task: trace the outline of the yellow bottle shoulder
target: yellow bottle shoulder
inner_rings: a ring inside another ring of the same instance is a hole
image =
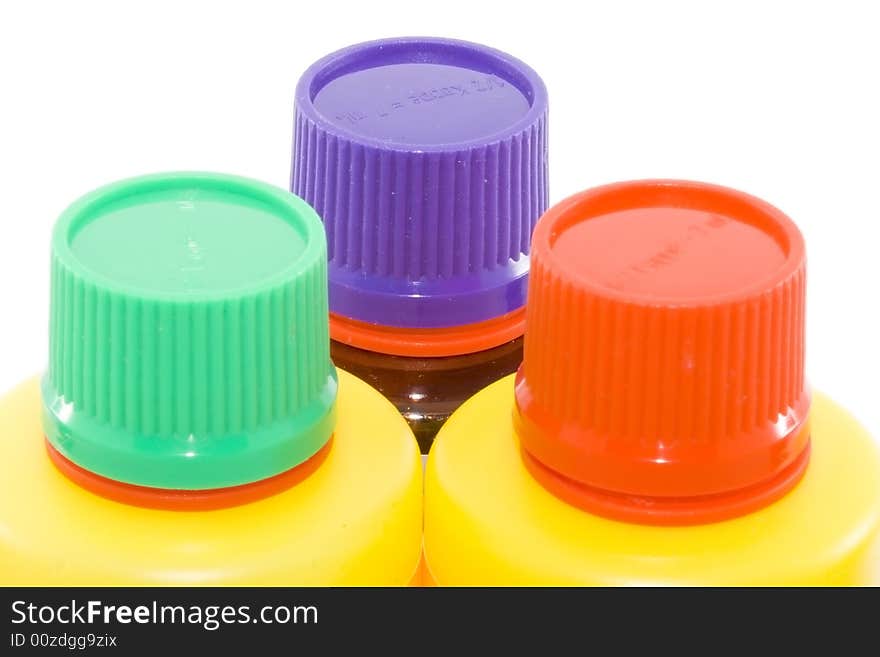
[[[78,487],[55,469],[46,455],[41,425],[38,380],[26,381],[0,401],[0,585],[404,585],[410,582],[420,559],[422,514],[422,471],[418,447],[407,425],[390,403],[365,383],[345,372],[339,372],[338,419],[331,448],[324,462],[308,478],[282,493],[250,504],[214,511],[186,512],[145,509],[104,499]]]
[[[518,441],[512,426],[513,376],[485,388],[457,411],[440,432],[427,462],[425,489],[425,556],[431,576],[441,585],[819,585],[880,584],[880,557],[877,537],[880,530],[880,458],[876,444],[852,416],[822,394],[814,394],[812,409],[812,454],[806,475],[786,497],[752,514],[718,523],[686,527],[662,527],[622,523],[592,515],[559,500],[534,480],[522,464]]]

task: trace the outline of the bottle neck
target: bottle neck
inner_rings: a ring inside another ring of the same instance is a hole
[[[659,525],[694,525],[720,521],[753,512],[778,500],[799,482],[807,467],[810,455],[810,393],[806,391],[789,411],[786,422],[766,422],[729,435],[699,438],[676,436],[676,440],[654,440],[594,431],[572,423],[565,423],[534,402],[521,368],[517,379],[514,424],[520,442],[524,465],[538,482],[559,498],[590,513],[626,522]]]
[[[285,491],[306,479],[323,463],[331,448],[332,436],[323,447],[309,459],[282,473],[251,483],[223,488],[200,490],[162,489],[130,484],[107,478],[78,466],[60,453],[46,440],[46,447],[49,459],[57,469],[69,479],[82,488],[107,499],[129,505],[153,509],[177,511],[207,511],[233,507],[255,502]]]
[[[796,459],[782,471],[769,480],[744,489],[712,495],[687,497],[653,497],[621,494],[589,486],[568,478],[542,464],[523,448],[522,453],[523,462],[530,474],[547,490],[563,501],[593,514],[628,523],[667,526],[680,526],[706,524],[730,519],[756,511],[777,501],[786,495],[802,478],[808,465],[811,451],[809,444]]]
[[[525,307],[501,316],[478,323],[456,326],[429,328],[400,328],[366,323],[330,313],[330,336],[334,341],[369,351],[391,355],[414,357],[443,357],[463,355],[487,350],[498,346],[522,336],[525,328]]]

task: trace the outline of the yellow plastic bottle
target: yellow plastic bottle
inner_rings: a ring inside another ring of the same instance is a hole
[[[60,217],[53,236],[49,367],[44,377],[25,382],[0,400],[0,585],[408,585],[417,575],[421,549],[422,487],[419,449],[408,427],[390,403],[365,383],[332,367],[329,356],[325,235],[319,218],[307,204],[284,191],[254,181],[214,174],[163,174],[119,182],[82,197]]]
[[[868,585],[880,583],[880,459],[875,443],[851,416],[822,394],[811,393],[804,379],[804,248],[800,232],[779,210],[746,194],[710,185],[673,181],[646,181],[595,188],[560,203],[540,220],[534,236],[524,361],[519,373],[489,386],[463,405],[440,432],[428,459],[425,487],[425,558],[430,577],[439,585]]]

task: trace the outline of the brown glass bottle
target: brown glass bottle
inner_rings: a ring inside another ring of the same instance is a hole
[[[388,398],[408,421],[416,437],[423,455],[427,453],[437,432],[449,416],[465,401],[485,386],[517,370],[522,360],[523,340],[522,336],[495,347],[470,354],[440,357],[418,357],[393,355],[364,350],[336,341],[331,341],[331,358],[338,367],[351,373],[367,382]]]

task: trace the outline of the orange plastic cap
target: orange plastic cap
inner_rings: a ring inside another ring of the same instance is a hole
[[[801,478],[809,456],[809,394],[804,375],[804,318],[805,254],[802,236],[790,219],[771,205],[736,190],[695,182],[656,180],[613,184],[579,193],[550,209],[538,223],[534,236],[523,364],[517,378],[515,420],[529,470],[553,492],[592,512],[623,520],[659,524],[687,524],[716,521],[756,509],[784,495]]]

